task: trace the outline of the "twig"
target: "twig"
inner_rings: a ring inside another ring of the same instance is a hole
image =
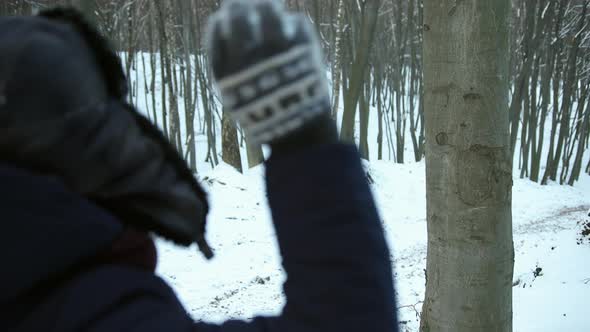
[[[420,317],[420,313],[416,308],[417,305],[423,303],[423,301],[419,301],[414,304],[412,304],[401,306],[396,308],[396,310],[399,310],[405,308],[412,308],[414,311],[416,315],[416,317]]]

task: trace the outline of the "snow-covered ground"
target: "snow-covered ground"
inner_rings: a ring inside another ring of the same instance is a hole
[[[195,319],[217,322],[230,318],[248,319],[258,315],[278,315],[284,303],[281,287],[285,277],[282,269],[265,196],[262,167],[255,168],[242,175],[227,166],[221,166],[200,177],[210,193],[212,212],[209,218],[208,238],[216,250],[216,259],[207,263],[195,248],[183,249],[162,241],[158,242],[160,257],[158,273],[171,284]],[[514,331],[588,331],[587,301],[590,297],[590,242],[578,244],[582,225],[590,207],[590,176],[584,175],[575,187],[554,185],[542,186],[527,180],[515,179],[513,190],[513,214],[515,251],[514,292]],[[392,250],[392,258],[398,295],[398,310],[402,331],[417,331],[424,292],[424,274],[426,254],[425,188],[423,163],[401,165],[383,161],[367,163],[367,167],[375,182],[373,189]]]

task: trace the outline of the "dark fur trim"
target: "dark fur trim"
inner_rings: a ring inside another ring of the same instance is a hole
[[[209,210],[209,206],[206,194],[195,178],[192,172],[177,151],[165,137],[161,131],[149,121],[146,117],[141,114],[131,105],[124,103],[125,107],[134,117],[141,131],[151,139],[159,143],[163,150],[165,155],[165,159],[171,162],[182,178],[190,184],[194,192],[197,193],[204,205],[204,214],[202,218],[204,221]],[[202,233],[205,234],[205,222],[202,223]]]
[[[120,100],[124,100],[127,95],[127,81],[119,58],[113,51],[107,40],[86,20],[82,13],[73,8],[65,7],[58,7],[52,9],[41,11],[39,16],[69,24],[79,33],[87,43],[92,52],[105,80],[109,94],[113,97]]]
[[[206,194],[199,184],[183,159],[165,137],[161,131],[145,117],[125,101],[127,94],[127,82],[120,59],[112,49],[107,41],[84,17],[80,12],[73,8],[58,8],[42,11],[39,16],[69,24],[81,35],[94,55],[96,62],[99,67],[107,86],[107,90],[112,99],[118,101],[134,118],[142,133],[149,139],[158,143],[164,152],[164,159],[171,163],[181,178],[187,182],[203,204],[203,216],[195,216],[201,221],[200,232],[188,238],[188,234],[173,234],[171,230],[164,227],[156,220],[144,220],[142,225],[136,225],[147,227],[151,231],[182,245],[189,245],[195,242],[206,258],[211,258],[214,254],[204,238],[206,216],[209,209]],[[137,216],[128,215],[124,206],[117,206],[115,202],[98,202],[99,204],[107,207],[122,219],[133,224]]]
[[[132,114],[141,132],[150,139],[158,143],[162,149],[165,160],[171,163],[182,179],[188,183],[203,205],[203,214],[195,218],[201,222],[199,233],[187,238],[187,234],[177,234],[171,233],[171,230],[164,228],[157,221],[143,220],[142,223],[147,223],[150,230],[181,245],[187,246],[195,242],[199,249],[207,259],[213,258],[213,251],[205,239],[206,225],[206,217],[209,211],[209,206],[206,193],[199,184],[185,162],[176,150],[165,137],[161,131],[131,105],[127,103],[122,103],[125,109]],[[116,209],[119,216],[124,213],[125,207],[118,208],[110,205]],[[123,216],[123,220],[135,221],[135,216],[129,216],[128,219]],[[143,226],[139,224],[136,226]]]

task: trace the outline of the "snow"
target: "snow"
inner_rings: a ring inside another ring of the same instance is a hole
[[[211,213],[208,220],[208,239],[215,251],[215,258],[211,261],[205,261],[195,247],[184,249],[162,241],[158,242],[160,258],[158,273],[170,282],[195,319],[219,322],[230,317],[247,319],[259,314],[275,315],[279,313],[284,300],[281,293],[281,286],[285,277],[280,265],[280,259],[266,199],[262,176],[263,169],[260,167],[250,170],[246,176],[240,174],[227,165],[221,165],[201,179],[210,196],[211,204]]]
[[[195,319],[216,322],[230,318],[249,319],[257,315],[279,315],[285,300],[280,288],[286,277],[280,265],[280,258],[265,195],[262,165],[241,175],[226,164],[200,176],[210,195],[213,210],[209,217],[208,238],[217,253],[212,262],[206,262],[194,248],[184,249],[162,241],[158,242],[160,261],[158,273],[171,284]],[[582,331],[586,330],[587,314],[585,303],[590,296],[590,265],[585,263],[590,254],[590,243],[577,244],[581,225],[590,207],[590,176],[584,175],[575,187],[555,185],[541,186],[527,180],[515,179],[513,191],[513,215],[515,252],[514,289],[514,331]],[[377,161],[365,164],[375,183],[372,187],[392,251],[392,259],[398,295],[398,311],[402,331],[418,331],[420,309],[424,294],[424,274],[426,254],[425,188],[424,163],[401,165],[386,161]]]

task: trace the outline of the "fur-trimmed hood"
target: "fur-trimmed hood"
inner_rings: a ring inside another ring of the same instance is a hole
[[[204,192],[182,159],[158,129],[124,101],[126,84],[117,56],[107,48],[106,43],[74,10],[54,10],[39,17],[0,18],[0,163],[7,163],[39,174],[58,178],[67,189],[103,208],[127,224],[148,231],[152,231],[183,245],[197,244],[207,257],[212,254],[204,239],[205,223],[208,206]]]

